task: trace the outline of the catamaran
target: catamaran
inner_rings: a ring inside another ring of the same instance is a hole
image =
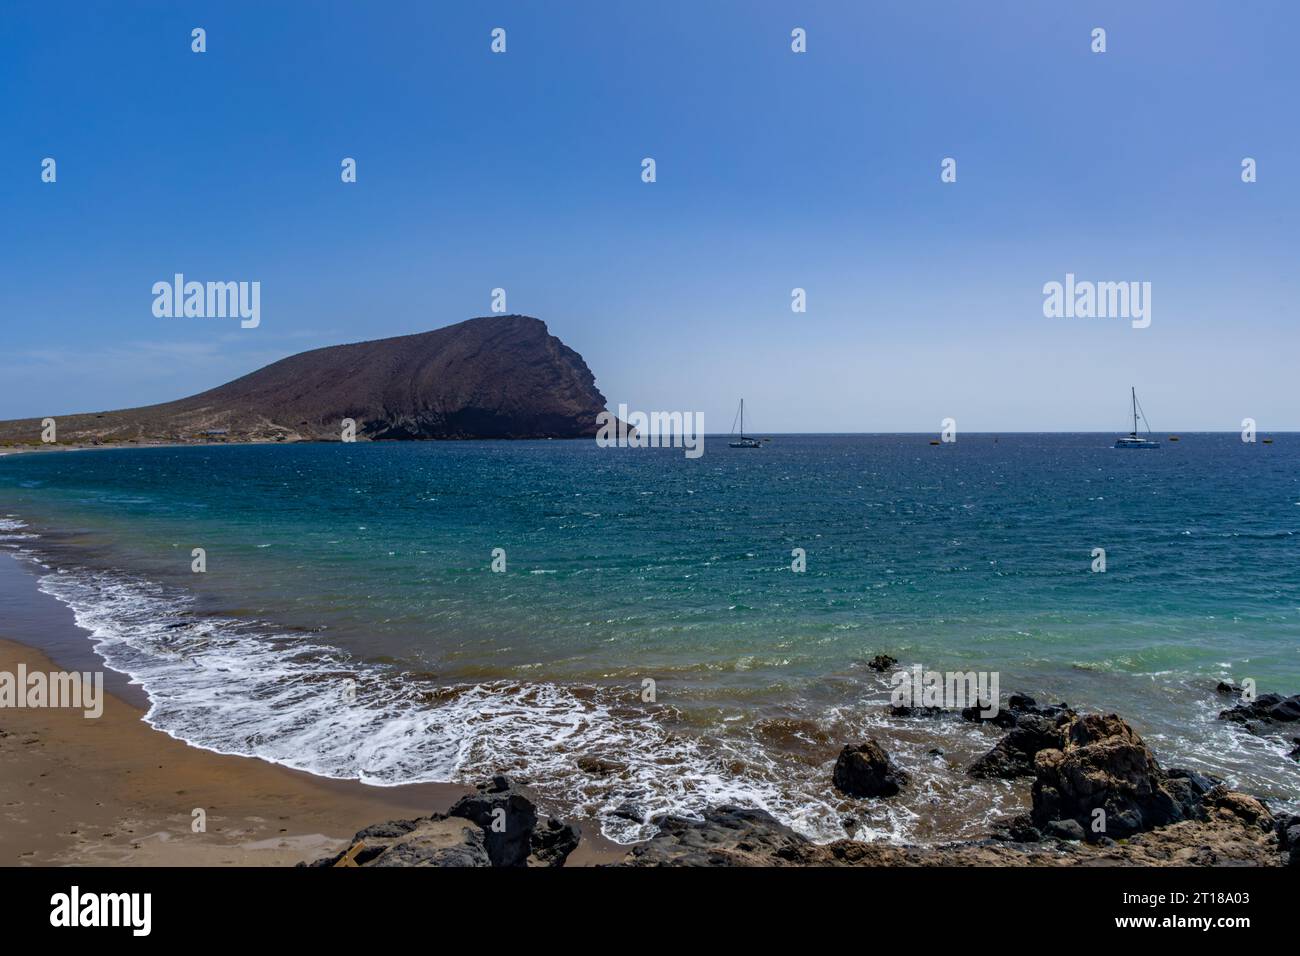
[[[745,436],[744,431],[744,401],[742,397],[740,401],[738,415],[740,426],[739,437],[729,442],[729,447],[734,448],[762,448],[762,442],[754,438]],[[735,422],[733,419],[733,437],[735,434]]]
[[[1146,422],[1144,413],[1140,416],[1147,425],[1147,438],[1141,438],[1138,434],[1139,405],[1136,399],[1135,387],[1131,387],[1133,423],[1133,429],[1129,436],[1118,439],[1115,444],[1114,448],[1137,449],[1152,449],[1160,447],[1160,443],[1150,438],[1149,422]]]

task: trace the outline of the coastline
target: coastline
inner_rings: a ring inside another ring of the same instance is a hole
[[[353,831],[379,817],[416,816],[443,809],[468,790],[457,785],[417,784],[386,789],[317,777],[250,758],[222,755],[189,746],[144,724],[140,708],[106,692],[102,716],[87,720],[79,709],[0,709],[0,865],[291,865],[314,854],[336,851]],[[13,672],[21,662],[30,672],[58,670],[58,664],[40,650],[0,637],[0,670]],[[206,832],[192,832],[193,809],[207,813]]]
[[[444,811],[474,788],[455,783],[422,783],[388,787],[322,777],[251,757],[222,754],[196,747],[151,727],[143,719],[148,703],[141,689],[99,660],[85,631],[74,624],[70,610],[37,590],[36,577],[16,562],[3,568],[10,615],[0,636],[0,672],[15,672],[21,663],[29,673],[59,670],[102,671],[105,676],[103,714],[90,720],[78,709],[0,709],[0,866],[96,865],[169,866],[290,866],[344,850],[354,832],[379,820],[423,817]],[[576,866],[610,862],[628,849],[601,839],[594,826],[584,826],[582,845],[566,865]],[[18,577],[30,584],[31,602],[21,606],[14,593]],[[206,832],[195,833],[192,828],[196,807],[206,813]]]
[[[0,709],[0,866],[99,865],[170,866],[291,866],[346,849],[354,832],[379,820],[422,817],[443,812],[474,788],[456,784],[411,784],[389,788],[315,776],[253,758],[224,755],[194,747],[147,726],[140,708],[106,692],[102,716],[87,720],[78,709]],[[0,637],[0,671],[14,671],[21,662],[29,672],[57,670],[59,664],[36,648]],[[628,850],[605,842],[584,827],[582,844],[566,865],[577,866],[611,862]],[[192,832],[195,808],[206,812],[206,832]]]
[[[23,445],[0,446],[0,458],[9,455],[97,450],[160,448],[207,447],[286,444],[284,442],[247,440],[242,441],[136,442],[90,443],[83,442],[31,444]]]
[[[220,754],[192,746],[145,724],[144,694],[97,658],[85,633],[70,622],[55,644],[68,661],[57,661],[42,648],[0,636],[0,671],[14,671],[21,663],[30,672],[91,666],[106,673],[103,715],[87,720],[78,710],[50,709],[0,709],[0,866],[101,865],[178,866],[289,866],[346,848],[350,834],[375,820],[442,813],[472,788],[450,783],[380,787],[316,776],[253,758]],[[56,443],[0,447],[0,456],[103,450],[276,443],[224,442]],[[574,857],[573,866],[586,856],[601,860],[613,855],[584,840],[590,849]],[[194,832],[196,808],[206,813],[205,831]]]
[[[329,852],[319,838],[330,840],[333,846],[347,842],[347,833],[357,831],[358,827],[373,825],[378,821],[420,816],[444,812],[455,797],[467,792],[463,786],[435,799],[422,798],[403,804],[400,800],[380,799],[378,803],[371,801],[372,797],[391,798],[394,788],[384,787],[374,788],[352,781],[340,781],[292,770],[280,765],[248,757],[222,755],[219,750],[209,751],[195,745],[180,743],[182,748],[227,762],[231,774],[242,773],[234,767],[244,767],[251,763],[289,777],[303,778],[312,784],[304,798],[326,823],[313,829],[304,821],[301,830],[284,826],[272,828],[265,826],[267,817],[273,813],[278,799],[274,788],[267,788],[256,794],[256,798],[242,807],[243,812],[264,828],[250,827],[242,831],[237,824],[224,832],[232,839],[218,846],[226,849],[230,858],[219,861],[226,863],[256,862],[259,858],[271,864],[291,863],[320,858]],[[16,601],[5,602],[5,620],[0,629],[0,636],[13,640],[52,659],[64,668],[103,670],[108,681],[119,683],[118,701],[134,711],[129,718],[136,726],[136,730],[146,730],[145,737],[140,739],[136,750],[120,756],[115,770],[120,775],[142,773],[158,765],[156,744],[159,739],[178,743],[183,738],[204,741],[206,737],[187,737],[183,731],[175,739],[162,731],[147,732],[153,728],[139,726],[144,703],[142,690],[123,674],[105,667],[93,649],[86,630],[77,626],[68,604],[55,599],[47,590],[35,586],[37,577],[19,568],[20,562],[16,562],[12,569],[24,580],[10,589],[10,593],[0,593],[0,600],[18,594]],[[935,738],[935,730],[951,727],[967,730],[974,726],[953,721],[948,724],[932,724],[925,720],[908,720],[904,730],[895,725],[886,728],[868,725],[866,736],[873,730],[885,733],[881,738],[894,753],[901,753],[904,764],[915,770],[920,766],[916,762],[918,748],[923,751],[928,747],[930,755],[944,756],[946,763],[959,768],[978,756],[978,752],[968,753],[956,748],[949,750],[946,743],[942,752],[934,749],[934,744],[944,742]],[[159,812],[159,800],[170,795],[176,797],[175,789],[166,789],[166,783],[155,780],[149,785],[145,800],[135,793],[130,797],[147,806],[140,816],[154,827],[149,832],[155,835],[162,834],[156,842],[163,843],[190,832],[187,817],[177,812],[173,802],[165,805],[166,813]],[[978,833],[940,834],[938,841],[926,834],[904,834],[899,845],[908,851],[922,854],[927,861],[939,859],[933,851],[946,845],[954,846],[951,840],[980,840],[989,832],[982,826]],[[339,787],[350,789],[354,795],[361,794],[370,806],[344,819],[330,814],[332,795],[322,793],[323,789]],[[41,766],[23,775],[24,779],[36,780],[43,772],[56,778],[63,787],[75,786],[76,774],[80,769],[76,764],[69,766]],[[1131,704],[1113,690],[1104,694],[1094,694],[1086,704],[1095,712],[1098,707],[1118,707],[1121,713],[1132,715]],[[53,617],[53,612],[32,614],[24,619],[21,595],[30,591],[57,608],[60,618]],[[867,837],[865,842],[852,841],[854,854],[864,853],[863,859],[875,859],[883,863],[889,856],[884,853],[885,843]],[[864,737],[863,727],[835,729],[828,737],[825,746],[854,744]],[[124,862],[149,862],[144,850],[153,851],[158,847],[147,848],[129,843],[130,854]],[[1182,755],[1171,755],[1161,744],[1159,735],[1149,738],[1164,759],[1183,766]],[[596,839],[596,828],[587,825],[588,821],[579,816],[577,820],[584,829],[584,848],[590,848]],[[1013,809],[1027,808],[1028,783],[1021,785],[1012,785],[1012,794],[1021,805]],[[951,780],[956,791],[943,791],[949,797],[954,792],[968,795],[973,791],[963,775]],[[83,848],[78,840],[69,847],[67,839],[57,848],[64,859]],[[135,624],[148,628],[157,623],[158,615],[150,613],[147,607],[144,616],[135,619]],[[470,769],[475,776],[465,779],[478,781],[483,772],[495,773],[503,764],[499,761],[486,771],[481,766]],[[50,739],[57,745],[65,742],[51,729],[38,727],[33,732],[38,739],[26,746],[37,746],[41,730],[54,735]],[[544,773],[534,775],[531,781],[540,787],[554,779]],[[22,799],[6,790],[6,796],[0,803],[20,805]],[[593,770],[582,768],[587,777],[604,775],[606,771],[602,765]],[[188,859],[205,864],[213,861],[183,855],[175,861],[182,866]],[[899,804],[874,803],[865,805],[874,809],[895,809]],[[931,820],[938,809],[921,807],[922,819]],[[243,851],[255,851],[255,860],[234,858]],[[996,736],[990,733],[980,750],[985,750],[996,742]],[[927,792],[926,781],[922,779],[922,786],[914,787],[912,792],[923,795]],[[614,855],[627,853],[630,846],[613,846]],[[723,795],[720,799],[710,800],[710,807],[720,807],[728,795]],[[993,810],[981,798],[976,801],[978,810]],[[141,832],[137,827],[124,825],[127,834],[133,836]],[[274,849],[289,851],[278,857],[261,851]],[[0,710],[0,729],[7,729],[4,720],[8,712]],[[80,837],[85,833],[71,833],[72,826],[63,837]],[[878,847],[869,854],[859,848],[866,846]],[[999,857],[995,854],[983,857],[991,863]],[[0,573],[0,592],[4,591],[4,575]],[[296,845],[282,842],[302,837]],[[829,798],[838,800],[830,789],[825,788]],[[818,845],[825,846],[824,837],[817,836]],[[594,766],[601,763],[596,757],[589,757]],[[112,836],[111,827],[107,825],[103,832]],[[98,759],[92,754],[87,756],[90,763]],[[952,809],[950,801],[943,806],[945,811]],[[157,700],[165,701],[168,695],[164,692]],[[266,840],[281,841],[278,845],[268,844]],[[1034,854],[1035,863],[1045,858]],[[817,865],[810,855],[808,865]],[[275,784],[293,789],[288,783]],[[228,801],[229,795],[222,793],[221,798]],[[994,822],[990,815],[984,824]],[[560,813],[568,817],[560,804]],[[1207,685],[1207,694],[1212,690],[1212,685]],[[1037,685],[1030,683],[1030,689],[1036,689]],[[133,698],[139,698],[132,709]],[[997,810],[1007,809],[999,804]],[[438,787],[445,785],[433,784],[428,786]],[[83,807],[82,812],[93,813]],[[1069,699],[1078,702],[1072,694]],[[579,854],[574,864],[582,858]],[[1048,697],[1054,701],[1060,697]],[[932,800],[931,807],[937,802]]]
[[[2,709],[0,717],[0,866],[287,866],[327,863],[361,841],[378,853],[408,838],[392,836],[413,821],[436,819],[475,788],[455,784],[413,784],[386,788],[316,776],[254,758],[221,754],[191,746],[144,723],[144,708],[106,691],[101,716],[88,720],[78,708]],[[1265,814],[1253,798],[1226,793],[1210,804],[1208,820],[1161,827],[1130,840],[1098,846],[1054,838],[1021,837],[1013,819],[981,840],[921,845],[843,840],[821,846],[811,843],[765,813],[729,807],[711,808],[700,823],[669,817],[658,837],[626,847],[603,839],[591,821],[580,821],[581,838],[563,866],[1042,866],[1279,865],[1279,844],[1260,822]],[[50,672],[61,664],[41,649],[0,636],[0,671]],[[415,824],[420,853],[446,852],[436,844],[448,837],[435,822]],[[206,813],[206,830],[195,833],[192,824],[197,807]],[[406,865],[465,865],[457,861]]]
[[[0,866],[287,866],[332,860],[362,839],[376,850],[375,832],[445,813],[461,798],[475,793],[470,786],[432,783],[385,787],[315,776],[255,758],[221,754],[192,746],[145,724],[143,708],[107,691],[100,717],[88,720],[78,708],[2,709],[0,717]],[[1182,822],[1105,848],[1055,839],[1025,843],[1013,831],[981,841],[916,845],[846,840],[818,847],[762,812],[714,807],[700,824],[671,817],[659,837],[627,847],[604,840],[591,821],[580,821],[581,840],[562,865],[705,866],[1028,866],[1278,865],[1277,843],[1259,828],[1254,800],[1232,793],[1204,823]],[[61,664],[38,648],[0,636],[0,671],[50,672]],[[194,832],[194,810],[206,813],[206,830]]]
[[[363,836],[375,847],[374,832],[397,821],[442,814],[474,788],[452,784],[417,784],[384,788],[317,777],[252,758],[223,755],[195,748],[151,728],[141,720],[141,709],[106,693],[101,717],[88,720],[76,709],[5,709],[0,720],[0,866],[289,866],[336,857]],[[762,812],[718,808],[701,825],[670,818],[659,838],[625,847],[602,840],[592,827],[583,827],[581,840],[563,865],[700,866],[1041,866],[1278,865],[1274,840],[1230,805],[1206,823],[1178,823],[1105,848],[1055,840],[1039,843],[985,841],[915,847],[847,840],[821,847],[809,843]],[[58,666],[40,650],[0,637],[0,670],[50,671]],[[196,807],[206,812],[206,832],[191,829]]]

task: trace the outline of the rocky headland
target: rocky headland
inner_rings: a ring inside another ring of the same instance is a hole
[[[341,440],[344,419],[354,420],[356,440],[411,439],[500,439],[593,437],[606,402],[582,356],[549,333],[543,321],[520,314],[475,318],[435,331],[313,350],[293,355],[218,387],[168,403],[122,410],[55,416],[57,444],[182,443]],[[0,421],[0,443],[42,447],[43,419]]]

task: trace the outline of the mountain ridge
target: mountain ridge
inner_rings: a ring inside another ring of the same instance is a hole
[[[551,334],[542,320],[513,313],[473,318],[432,331],[317,348],[291,355],[211,389],[169,402],[102,412],[55,416],[58,443],[341,440],[344,419],[354,419],[357,440],[525,438],[578,438],[596,435],[596,416],[605,409],[605,400],[582,356]],[[0,420],[0,442],[40,443],[42,419]]]

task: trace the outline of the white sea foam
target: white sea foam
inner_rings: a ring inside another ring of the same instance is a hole
[[[9,543],[37,539],[37,535],[26,530],[28,526],[25,522],[13,515],[0,517],[0,542]]]
[[[198,614],[191,594],[115,572],[66,569],[41,578],[40,588],[69,606],[108,665],[127,674],[146,691],[150,704],[145,720],[160,731],[204,749],[259,758],[318,775],[384,785],[455,780],[472,781],[503,770],[528,780],[541,797],[558,809],[599,818],[606,836],[627,843],[653,834],[648,818],[667,811],[693,817],[704,807],[727,803],[763,808],[815,840],[844,836],[823,772],[809,773],[807,781],[793,780],[758,743],[675,731],[674,711],[634,704],[608,691],[538,682],[500,680],[445,686],[351,660],[335,648],[231,618]],[[623,765],[621,772],[604,778],[578,768],[578,759],[593,755]]]
[[[415,782],[474,781],[501,771],[528,781],[550,811],[599,819],[607,837],[627,843],[653,835],[650,817],[667,812],[692,817],[708,806],[732,804],[763,809],[818,842],[849,836],[910,842],[978,836],[996,816],[1024,808],[1024,788],[1002,781],[971,781],[963,769],[997,740],[995,730],[955,719],[892,719],[881,701],[859,700],[805,715],[804,721],[831,741],[848,742],[878,736],[914,779],[906,795],[891,801],[846,802],[830,788],[831,763],[802,760],[768,740],[742,705],[720,713],[711,727],[691,726],[670,705],[644,705],[623,690],[508,679],[447,684],[358,661],[309,637],[226,616],[203,615],[191,593],[116,572],[72,569],[45,575],[39,587],[70,606],[108,665],[131,676],[148,694],[147,723],[193,745],[223,753],[257,757],[317,775],[389,786]],[[1163,756],[1204,753],[1210,740],[1219,753],[1191,763],[1220,771],[1225,760],[1245,772],[1266,744],[1249,740],[1214,718],[1208,707],[1194,734],[1157,742]],[[581,757],[601,758],[613,767],[606,775],[578,766]],[[23,522],[6,517],[0,533],[22,533]],[[857,819],[847,834],[842,819],[847,813]],[[950,822],[935,826],[937,809]],[[936,742],[946,753],[931,755]]]

